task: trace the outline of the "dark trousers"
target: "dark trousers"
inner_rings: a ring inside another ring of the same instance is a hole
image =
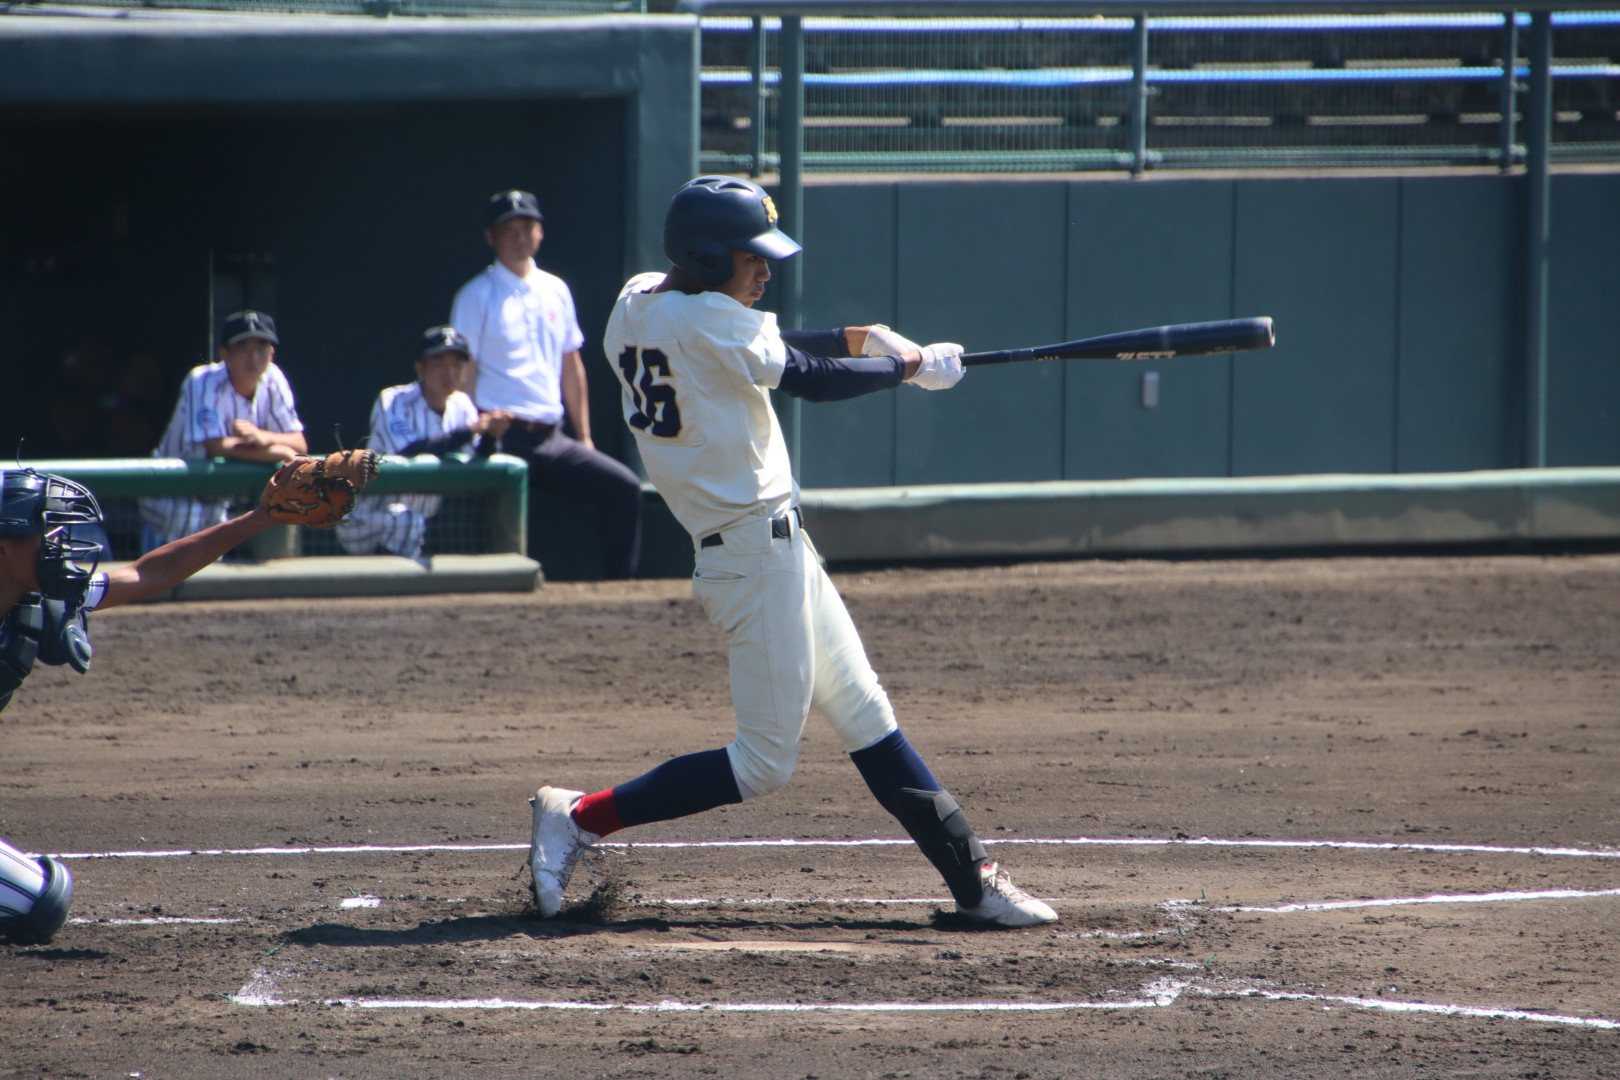
[[[604,576],[611,579],[629,579],[635,576],[640,552],[642,509],[640,478],[623,463],[599,451],[588,448],[562,431],[560,426],[543,435],[514,425],[502,438],[500,451],[529,460],[531,488],[594,504],[599,508]]]

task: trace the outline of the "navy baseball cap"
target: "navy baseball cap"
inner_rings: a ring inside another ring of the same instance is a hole
[[[490,198],[486,214],[486,225],[491,227],[500,222],[515,217],[527,217],[539,221],[544,221],[536,196],[529,192],[517,190],[509,190],[498,193]]]
[[[224,345],[228,346],[250,338],[262,339],[274,345],[279,344],[274,320],[271,316],[254,310],[245,310],[229,315],[225,320],[222,337]]]
[[[423,332],[421,357],[425,359],[443,352],[459,352],[470,358],[471,354],[470,342],[452,325],[441,325],[432,327]]]

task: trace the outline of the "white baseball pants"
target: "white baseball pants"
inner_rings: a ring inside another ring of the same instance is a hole
[[[772,538],[770,520],[760,516],[723,531],[721,545],[697,548],[693,590],[711,620],[725,632],[729,647],[729,672],[738,733],[727,751],[735,776],[750,794],[761,795],[786,785],[794,769],[804,725],[812,706],[826,716],[848,752],[867,748],[897,728],[892,706],[870,665],[856,628],[807,535],[795,524],[788,538]]]

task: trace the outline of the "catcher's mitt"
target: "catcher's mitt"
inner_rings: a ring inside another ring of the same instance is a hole
[[[283,464],[268,482],[261,496],[260,505],[275,521],[290,524],[301,524],[316,528],[332,528],[347,516],[354,505],[356,493],[368,484],[378,471],[378,459],[370,450],[358,449],[331,453],[324,458],[298,457]]]

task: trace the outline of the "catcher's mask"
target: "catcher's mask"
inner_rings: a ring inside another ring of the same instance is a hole
[[[81,602],[101,560],[107,555],[110,545],[100,507],[88,488],[67,478],[30,469],[9,469],[0,474],[0,536],[13,537],[42,536],[36,571],[39,594],[75,607]]]
[[[73,890],[72,876],[64,865],[48,856],[34,859],[0,839],[0,936],[24,945],[47,943],[67,919]]]

